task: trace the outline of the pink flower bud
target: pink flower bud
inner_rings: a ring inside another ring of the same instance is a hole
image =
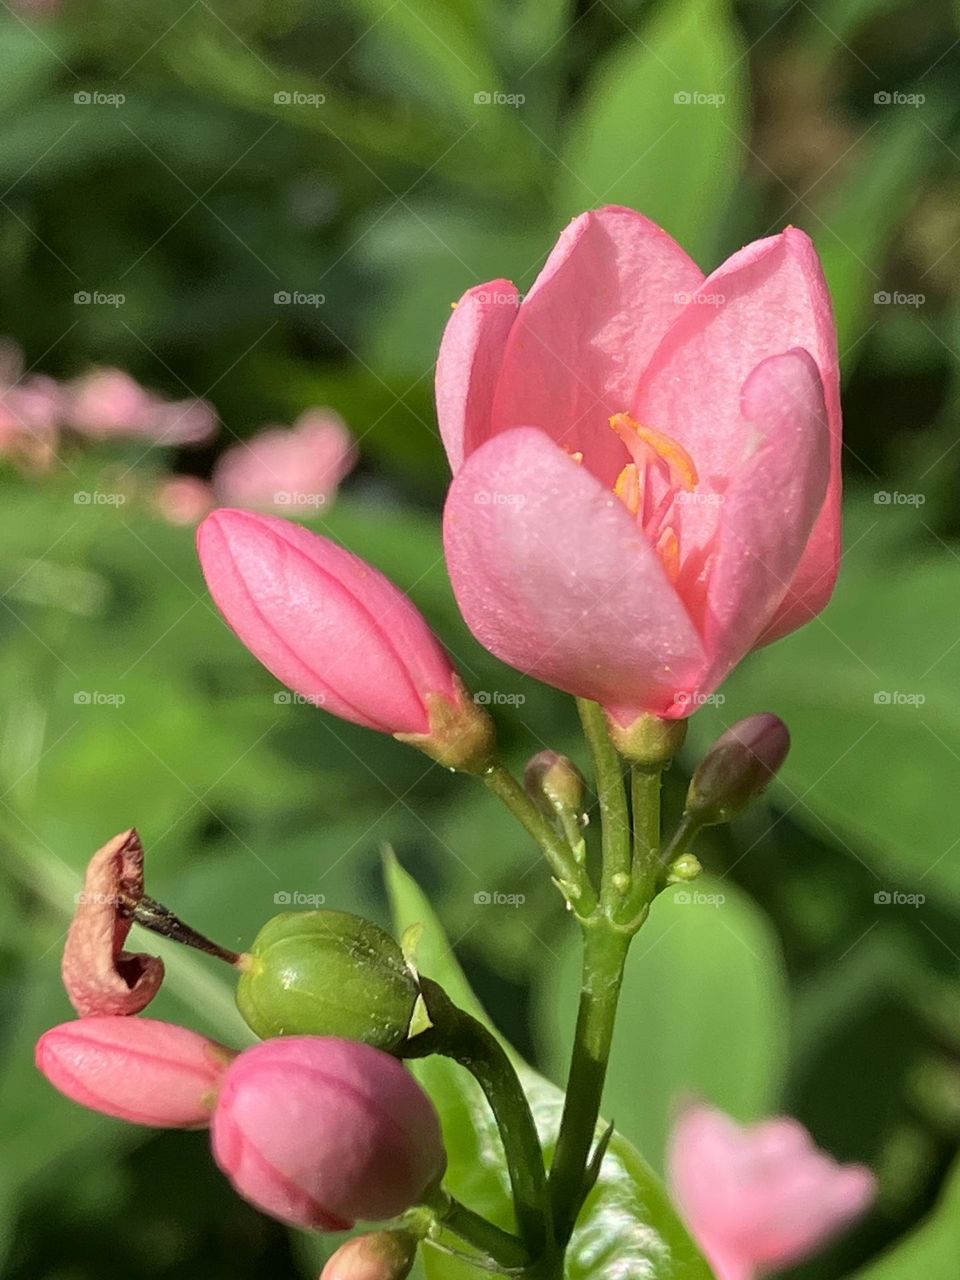
[[[492,733],[489,718],[467,695],[442,645],[408,597],[369,564],[331,541],[283,519],[224,508],[209,515],[198,530],[198,550],[209,589],[225,619],[247,647],[280,680],[309,701],[351,722],[403,737],[451,767],[472,768],[489,757]]]
[[[406,1231],[381,1231],[351,1239],[334,1253],[323,1268],[320,1280],[405,1280],[413,1266],[418,1242],[416,1237]]]
[[[216,415],[211,405],[201,400],[168,401],[142,387],[127,373],[119,369],[105,368],[95,370],[72,383],[67,389],[67,418],[69,425],[79,432],[98,439],[114,436],[146,437],[162,444],[172,445],[198,443],[208,439],[216,430]]]
[[[235,1052],[186,1028],[146,1018],[96,1016],[62,1024],[46,1032],[38,1042],[35,1055],[38,1068],[60,1092],[81,1105],[131,1123],[164,1128],[203,1128],[208,1126],[222,1075]]]
[[[270,1215],[290,1224],[326,1231],[346,1230],[358,1219],[380,1221],[402,1213],[438,1184],[446,1166],[439,1121],[431,1102],[406,1068],[393,1057],[368,1045],[336,1038],[303,1036],[271,1039],[244,1051],[226,1072],[212,1124],[213,1155],[240,1195]]]
[[[210,486],[197,476],[179,474],[170,477],[162,483],[156,492],[154,499],[157,510],[168,523],[179,526],[196,525],[211,509],[214,504]]]
[[[152,1000],[162,982],[165,967],[160,959],[122,950],[132,923],[132,909],[143,895],[143,849],[136,830],[131,829],[114,837],[96,853],[88,866],[83,890],[78,896],[76,914],[68,932],[62,963],[62,977],[70,1000],[80,1017],[103,1014],[136,1014]]]
[[[839,1230],[865,1212],[875,1195],[875,1178],[863,1165],[841,1165],[816,1147],[807,1131],[795,1120],[781,1116],[744,1129],[718,1109],[696,1103],[683,1112],[673,1131],[668,1158],[671,1191],[689,1228],[719,1280],[752,1280],[759,1273],[791,1266],[810,1255]]]

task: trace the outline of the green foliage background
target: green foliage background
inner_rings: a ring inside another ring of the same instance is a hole
[[[952,1280],[956,1271],[960,1108],[960,845],[953,808],[960,768],[958,354],[960,346],[960,33],[949,5],[878,0],[661,1],[429,0],[159,0],[148,6],[69,0],[49,19],[25,7],[0,11],[0,331],[19,339],[37,370],[71,377],[92,362],[118,364],[170,395],[212,398],[225,424],[216,447],[177,455],[127,445],[67,453],[49,478],[2,477],[0,587],[0,1252],[10,1280],[315,1276],[323,1247],[279,1229],[243,1206],[212,1171],[202,1136],[139,1132],[81,1111],[52,1093],[31,1065],[36,1035],[70,1013],[58,976],[59,952],[84,861],[112,833],[135,822],[148,850],[150,891],[229,946],[247,944],[281,893],[323,894],[328,904],[388,919],[378,851],[386,841],[427,890],[457,957],[499,1026],[542,1073],[559,1082],[571,1028],[576,940],[534,851],[487,796],[393,743],[291,702],[224,629],[206,597],[188,531],[161,523],[148,499],[152,483],[172,466],[205,474],[222,445],[318,403],[336,407],[358,434],[364,463],[317,526],[374,561],[414,596],[452,649],[472,686],[524,699],[496,714],[514,763],[548,744],[584,762],[570,702],[494,663],[464,630],[445,579],[436,520],[447,474],[432,409],[432,364],[450,303],[473,283],[504,275],[526,288],[568,217],[603,202],[630,203],[662,222],[708,270],[739,245],[793,221],[815,237],[835,295],[846,384],[848,531],[841,586],[822,620],[746,662],[717,706],[700,711],[667,798],[676,815],[687,769],[721,726],[755,709],[775,710],[791,724],[795,749],[766,803],[704,849],[715,906],[660,901],[632,956],[607,1110],[657,1169],[676,1098],[697,1091],[745,1120],[782,1108],[799,1116],[837,1157],[870,1161],[883,1180],[879,1207],[863,1226],[802,1271],[809,1280]],[[156,1010],[231,1041],[243,1036],[225,977],[202,960],[176,955]],[[129,494],[124,506],[77,505],[75,493],[116,488]],[[74,305],[77,290],[124,293],[122,307]],[[477,892],[524,894],[520,908],[477,905]],[[275,305],[278,291],[324,294],[321,306]],[[126,96],[118,108],[74,100],[91,91]],[[76,702],[80,691],[124,696],[122,706]],[[685,92],[723,98],[717,105],[675,102]]]

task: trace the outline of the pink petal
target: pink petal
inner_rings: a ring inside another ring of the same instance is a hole
[[[816,365],[808,352],[798,349],[765,360],[749,375],[742,390],[742,417],[760,436],[754,452],[736,472],[720,512],[720,522],[713,550],[702,632],[711,663],[700,684],[702,694],[713,689],[753,646],[779,606],[798,565],[823,502],[830,471],[830,447],[822,385]]]
[[[436,371],[436,397],[439,428],[452,472],[459,470],[465,456],[489,435],[494,392],[508,335],[516,317],[520,299],[515,285],[504,279],[498,279],[469,290],[460,300],[447,324],[440,347]]]
[[[444,517],[446,555],[453,586],[466,621],[482,644],[509,664],[554,686],[613,706],[655,711],[669,704],[678,683],[691,678],[703,660],[702,643],[652,547],[617,497],[538,429],[521,428],[498,435],[470,457],[452,482]]]
[[[675,436],[692,454],[700,475],[702,491],[724,493],[725,481],[743,448],[740,391],[752,370],[768,357],[798,346],[810,351],[821,373],[832,442],[830,484],[814,535],[800,565],[792,593],[775,619],[776,634],[784,634],[819,611],[828,599],[835,579],[839,529],[841,424],[836,333],[827,289],[815,249],[805,233],[790,227],[779,235],[745,246],[704,281],[695,300],[686,307],[656,351],[640,381],[634,412],[644,424]],[[705,546],[716,529],[718,508],[705,505],[685,509],[684,548]]]
[[[153,999],[165,974],[161,959],[122,950],[133,921],[125,907],[140,900],[143,893],[143,849],[136,831],[131,829],[113,838],[94,855],[87,869],[83,891],[78,896],[77,910],[69,929],[62,961],[62,976],[69,999],[81,1017],[103,1014],[128,1015],[139,1012]]]
[[[486,435],[528,424],[537,426],[569,451],[583,451],[585,465],[610,486],[628,458],[608,424],[610,415],[631,409],[638,380],[659,342],[703,279],[701,271],[667,233],[633,210],[612,206],[581,215],[566,228],[522,305],[508,338],[494,400],[493,421]]]

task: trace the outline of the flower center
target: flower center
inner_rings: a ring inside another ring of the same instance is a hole
[[[610,418],[609,423],[624,444],[632,459],[621,471],[614,485],[614,492],[627,508],[653,544],[672,582],[676,582],[680,571],[680,546],[677,531],[670,522],[676,497],[680,491],[691,492],[699,482],[696,468],[688,452],[674,438],[637,423],[629,414],[619,413]]]

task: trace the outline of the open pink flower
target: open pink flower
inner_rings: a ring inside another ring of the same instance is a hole
[[[485,646],[513,666],[574,694],[598,700],[625,726],[644,711],[675,719],[688,715],[752,647],[802,625],[824,607],[836,578],[840,525],[840,417],[835,330],[824,280],[812,242],[796,228],[746,246],[707,279],[668,235],[635,211],[613,207],[581,215],[565,230],[525,300],[502,279],[470,290],[455,309],[443,339],[437,370],[437,416],[454,475],[445,512],[445,551],[455,591],[467,623]]]
[[[327,409],[313,409],[301,415],[291,428],[271,427],[228,449],[219,460],[213,475],[213,487],[218,504],[274,511],[320,508],[333,497],[340,483],[357,462],[357,451],[352,435],[338,415]]]
[[[100,1014],[127,1015],[139,1012],[152,1000],[163,980],[164,966],[160,958],[126,952],[123,948],[132,923],[132,907],[142,898],[144,884],[143,849],[137,832],[133,828],[114,837],[94,855],[87,869],[84,887],[77,899],[77,909],[67,936],[62,963],[62,976],[70,1001],[81,1017]]]
[[[236,1052],[186,1028],[152,1019],[111,1016],[94,1016],[63,1024],[47,1031],[36,1045],[36,1066],[61,1093],[83,1106],[131,1123],[163,1128],[206,1128],[210,1123],[222,1076]]]
[[[697,1103],[685,1109],[673,1129],[668,1156],[668,1178],[673,1196],[687,1225],[720,1280],[753,1280],[758,1274],[791,1266],[813,1253],[833,1235],[867,1210],[875,1195],[875,1176],[861,1165],[840,1165],[814,1145],[809,1134],[797,1121],[783,1116],[744,1129],[718,1109]]]

